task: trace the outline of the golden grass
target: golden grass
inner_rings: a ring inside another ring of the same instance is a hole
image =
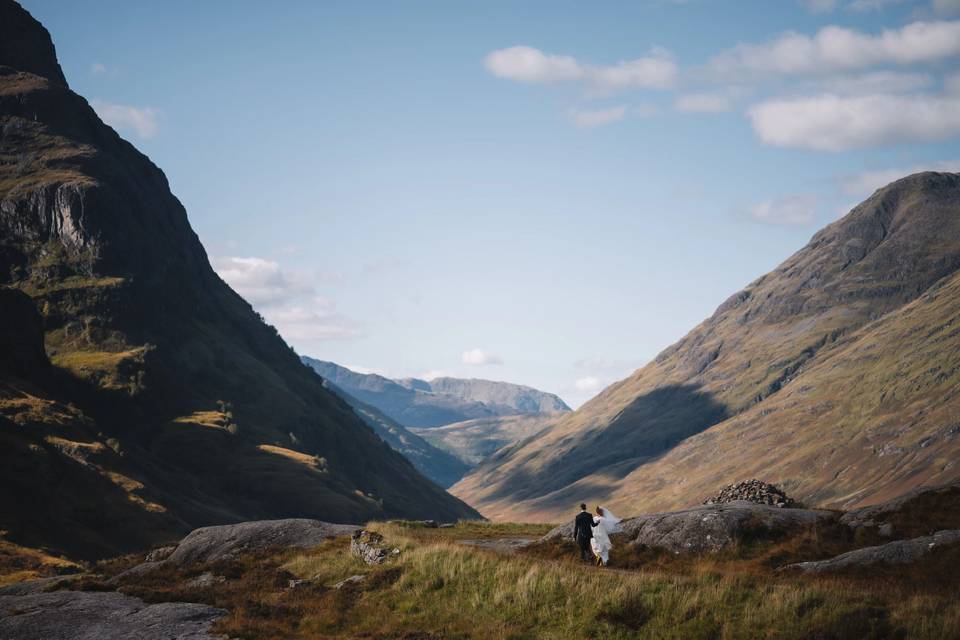
[[[224,429],[229,422],[229,418],[224,412],[218,411],[198,411],[189,415],[176,418],[172,421],[174,423],[196,425],[217,429]]]
[[[262,451],[283,457],[287,459],[303,465],[315,470],[317,470],[318,464],[318,460],[317,456],[312,455],[293,450],[278,446],[265,444],[260,444],[257,448]]]
[[[69,560],[51,555],[42,550],[24,547],[0,538],[0,586],[37,578],[78,571],[82,569],[80,565]]]
[[[689,571],[681,576],[664,570],[642,571],[599,569],[571,559],[552,560],[522,554],[506,555],[457,544],[457,539],[512,536],[535,531],[528,525],[465,524],[449,529],[429,529],[402,522],[368,524],[385,536],[385,542],[403,552],[383,566],[369,567],[350,555],[348,538],[329,540],[313,550],[267,550],[228,561],[179,569],[170,566],[156,573],[122,580],[121,591],[153,602],[178,601],[203,602],[229,611],[214,627],[214,632],[247,639],[382,638],[566,639],[571,638],[732,639],[748,638],[809,639],[914,638],[934,640],[960,638],[960,602],[954,597],[957,577],[946,569],[940,574],[951,582],[928,588],[914,586],[916,575],[824,580],[737,571],[726,575],[717,557],[689,556]],[[188,580],[208,570],[226,579],[213,587],[188,587]],[[353,575],[366,576],[362,582],[334,590],[333,585]],[[960,547],[936,560],[951,566],[960,556]],[[296,589],[287,588],[291,578],[310,580]],[[92,583],[85,588],[108,588],[102,583]]]

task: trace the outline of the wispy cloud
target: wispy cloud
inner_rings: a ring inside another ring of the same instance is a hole
[[[747,211],[751,218],[762,223],[781,225],[807,225],[813,222],[816,213],[817,199],[811,196],[791,196],[782,198],[763,201],[749,207]]]
[[[674,108],[679,111],[690,112],[715,113],[728,111],[731,107],[730,100],[727,96],[721,94],[705,93],[679,95],[674,102]]]
[[[145,139],[151,138],[157,133],[161,114],[160,110],[150,107],[137,107],[128,105],[116,104],[94,99],[90,103],[100,118],[106,123],[118,131],[125,132],[131,131],[140,138]]]
[[[593,128],[619,121],[624,117],[627,111],[627,106],[619,106],[605,109],[585,110],[576,108],[572,109],[567,114],[577,127],[584,128]]]
[[[108,69],[104,63],[96,62],[90,65],[90,73],[93,75],[103,75],[108,73]]]
[[[497,355],[491,353],[481,348],[472,348],[461,353],[461,363],[471,365],[498,365],[503,364],[503,359]]]
[[[213,266],[221,278],[263,315],[264,319],[275,326],[284,338],[296,344],[309,345],[320,341],[358,338],[363,335],[362,326],[356,321],[338,312],[332,300],[317,294],[313,282],[334,280],[336,275],[298,273],[283,269],[277,262],[257,257],[224,257],[213,259]]]
[[[668,89],[675,84],[677,73],[677,66],[669,52],[654,46],[646,56],[605,66],[594,66],[581,63],[573,56],[550,54],[529,46],[519,45],[493,51],[487,55],[484,62],[488,71],[497,77],[525,83],[545,84],[567,82],[580,83],[589,90],[606,92],[630,89]]]

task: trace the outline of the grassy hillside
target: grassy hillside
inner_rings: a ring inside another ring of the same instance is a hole
[[[563,414],[553,414],[504,416],[471,420],[433,428],[412,429],[412,431],[437,447],[450,453],[471,467],[478,465],[500,449],[526,439],[557,423]]]
[[[944,548],[912,569],[828,579],[774,574],[770,560],[807,557],[825,543],[810,532],[793,539],[738,549],[724,555],[681,556],[641,553],[627,558],[622,548],[617,557],[633,569],[599,569],[575,560],[571,546],[538,546],[511,556],[463,543],[539,536],[546,526],[462,524],[452,529],[425,529],[402,524],[372,524],[390,546],[401,548],[400,556],[382,566],[368,567],[349,554],[349,540],[336,538],[310,551],[287,550],[125,579],[119,589],[152,602],[181,601],[209,603],[229,612],[213,629],[233,637],[254,639],[293,638],[464,638],[497,640],[511,638],[675,638],[679,640],[753,638],[861,640],[865,638],[951,639],[960,637],[960,604],[956,601],[957,575],[947,568],[959,558],[957,547]],[[189,581],[207,571],[226,579],[207,587]],[[100,566],[109,576],[137,559]],[[334,584],[354,575],[365,576],[362,582],[334,589]],[[73,588],[112,589],[94,578]],[[296,589],[288,589],[289,579],[310,580]]]
[[[134,548],[200,525],[280,516],[310,516],[344,522],[399,516],[452,520],[477,514],[418,473],[407,460],[393,451],[311,372],[254,309],[216,276],[180,202],[171,194],[164,173],[99,119],[86,101],[66,86],[47,31],[14,1],[0,0],[0,282],[5,313],[0,318],[0,339],[17,346],[0,357],[0,496],[0,528],[9,541],[92,557]]]
[[[533,441],[513,449],[477,469],[451,490],[491,517],[551,520],[582,500],[608,503],[615,511],[638,512],[689,506],[733,481],[755,476],[777,484],[809,504],[848,506],[872,503],[921,484],[943,482],[960,477],[957,457],[960,441],[955,417],[960,414],[958,270],[960,266],[960,175],[927,173],[908,177],[883,188],[845,217],[817,233],[805,248],[728,300],[712,316],[630,378],[617,383]]]

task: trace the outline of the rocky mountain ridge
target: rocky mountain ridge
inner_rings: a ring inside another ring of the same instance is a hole
[[[475,379],[439,378],[429,381],[412,378],[393,380],[377,374],[358,373],[335,363],[319,360],[304,356],[303,361],[325,379],[359,400],[373,406],[406,427],[433,428],[466,420],[510,415],[567,412],[569,408],[558,396],[518,384]]]
[[[605,503],[616,511],[649,511],[689,506],[690,495],[709,495],[744,474],[767,478],[804,503],[848,508],[891,498],[918,485],[951,481],[960,475],[955,460],[960,449],[955,417],[960,411],[960,203],[960,174],[926,172],[910,176],[882,188],[843,218],[819,231],[803,249],[723,303],[714,314],[642,369],[610,387],[535,440],[479,467],[451,490],[493,518],[552,520],[583,499]]]

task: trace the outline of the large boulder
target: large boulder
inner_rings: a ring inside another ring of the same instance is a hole
[[[876,565],[892,566],[909,564],[917,561],[936,550],[946,545],[960,543],[960,530],[949,530],[938,532],[929,536],[891,542],[881,545],[857,549],[826,560],[812,561],[791,564],[781,568],[781,570],[795,570],[807,573],[832,573],[869,567]]]
[[[758,537],[774,537],[814,525],[836,520],[837,514],[828,510],[788,509],[742,501],[722,504],[704,505],[680,511],[651,514],[626,519],[621,522],[620,541],[636,545],[643,545],[678,552],[693,552],[716,551],[748,538]],[[549,532],[541,541],[546,541],[564,538],[571,539],[573,534],[573,523],[569,522]]]
[[[209,629],[212,623],[225,614],[223,610],[197,603],[163,603],[150,605],[136,598],[113,592],[54,591],[20,596],[0,596],[0,638],[23,640],[121,640],[213,640],[218,637],[210,634]]]
[[[929,535],[936,531],[960,529],[960,482],[944,485],[918,488],[889,501],[849,511],[840,518],[840,522],[861,536],[897,537],[902,538]]]
[[[235,524],[199,528],[189,533],[163,562],[184,566],[196,563],[228,559],[247,552],[274,547],[310,548],[318,545],[328,538],[351,534],[360,528],[354,525],[333,524],[309,519],[284,519],[280,520],[252,521]]]

